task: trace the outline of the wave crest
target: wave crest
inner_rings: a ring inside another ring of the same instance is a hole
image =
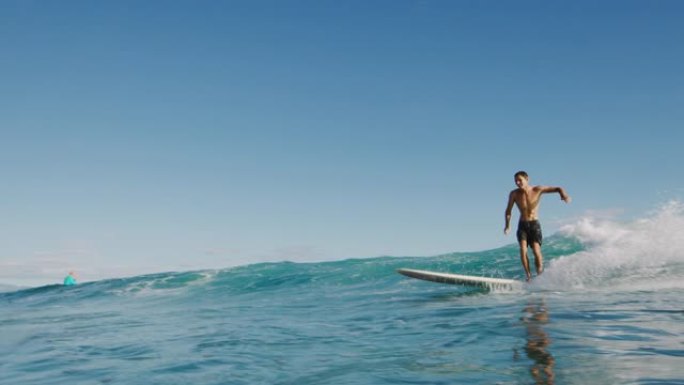
[[[564,256],[550,262],[546,273],[539,278],[539,284],[549,287],[567,289],[603,288],[608,287],[619,290],[639,290],[684,289],[684,239],[681,235],[684,230],[684,203],[677,201],[670,201],[645,217],[627,222],[621,222],[593,217],[585,217],[574,223],[561,228],[561,234],[578,239],[587,249],[571,255]]]

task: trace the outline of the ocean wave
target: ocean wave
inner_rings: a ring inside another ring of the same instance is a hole
[[[475,252],[458,252],[428,257],[384,257],[313,263],[282,262],[264,263],[212,270],[162,273],[85,283],[72,288],[55,285],[0,293],[0,300],[39,305],[55,301],[72,301],[76,299],[107,297],[166,297],[196,295],[245,295],[272,291],[307,290],[315,291],[325,287],[377,286],[385,288],[404,280],[395,271],[400,268],[407,268],[502,278],[523,279],[523,273],[519,260],[517,245],[513,244],[499,248]],[[684,239],[680,235],[684,228],[684,204],[675,201],[668,203],[646,216],[632,221],[619,221],[587,216],[563,227],[558,233],[546,238],[543,247],[546,266],[545,273],[533,281],[532,289],[560,291],[591,290],[655,290],[684,288]]]
[[[284,262],[255,264],[224,269],[181,272],[169,272],[85,283],[72,287],[52,285],[0,294],[0,301],[23,302],[30,305],[39,305],[56,301],[71,301],[75,298],[122,297],[166,297],[196,295],[242,295],[276,291],[299,290],[304,289],[314,291],[328,287],[379,286],[393,285],[403,280],[395,271],[400,268],[409,268],[504,278],[522,278],[517,246],[511,245],[505,247],[477,252],[460,252],[428,257],[383,257],[364,259],[351,259],[331,262],[309,263]],[[576,238],[564,236],[551,236],[545,242],[545,254],[550,258],[576,253],[582,247]]]

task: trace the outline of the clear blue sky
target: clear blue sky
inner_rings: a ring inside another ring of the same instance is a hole
[[[68,268],[78,269],[84,279],[166,270],[217,267],[269,260],[323,260],[386,255],[424,255],[487,249],[515,242],[502,234],[505,204],[517,169],[528,170],[532,183],[564,186],[575,200],[567,206],[553,196],[545,197],[540,214],[548,235],[562,223],[592,212],[617,212],[636,217],[664,202],[684,196],[684,70],[684,1],[201,1],[45,1],[7,0],[0,2],[0,253],[1,281],[17,278],[59,279]]]

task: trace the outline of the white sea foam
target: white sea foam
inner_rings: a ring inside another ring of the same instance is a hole
[[[671,201],[643,218],[628,222],[620,222],[588,216],[562,228],[561,233],[578,239],[587,246],[587,250],[551,261],[544,274],[538,278],[536,284],[543,288],[554,289],[585,289],[644,290],[684,289],[684,203],[677,201]]]

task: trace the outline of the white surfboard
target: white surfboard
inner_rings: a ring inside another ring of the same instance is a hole
[[[413,278],[440,283],[455,284],[460,284],[470,286],[478,286],[492,289],[493,288],[509,288],[518,287],[524,283],[521,281],[508,279],[454,274],[429,271],[422,270],[406,269],[402,268],[397,270],[401,274]]]

